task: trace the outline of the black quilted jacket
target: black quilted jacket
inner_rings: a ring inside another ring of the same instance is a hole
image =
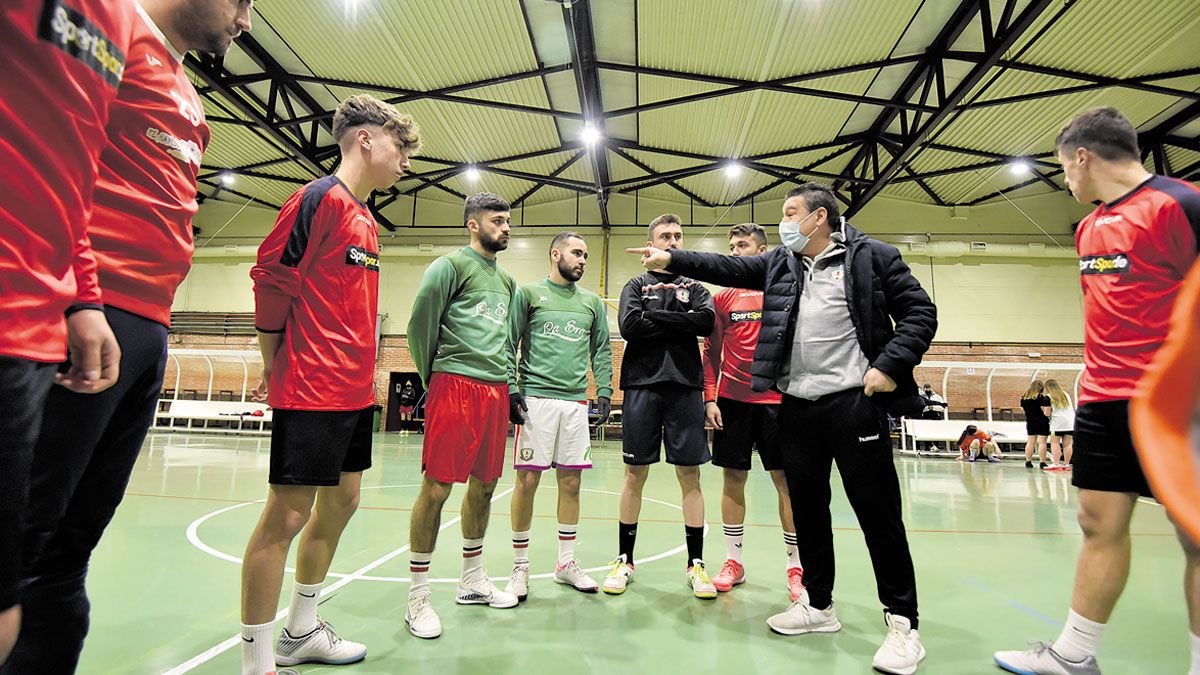
[[[918,414],[923,404],[912,372],[931,344],[937,328],[936,308],[894,246],[870,238],[847,223],[845,288],[858,341],[871,366],[889,375],[898,385],[894,392],[875,394],[872,399],[895,416]],[[732,287],[764,290],[764,310],[762,325],[752,367],[752,388],[758,392],[773,389],[791,348],[795,329],[797,300],[804,281],[803,263],[785,247],[779,246],[762,255],[737,257],[691,251],[673,251],[669,271],[702,281]]]

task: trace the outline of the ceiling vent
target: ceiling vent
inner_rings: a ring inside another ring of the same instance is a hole
[[[972,241],[970,244],[970,251],[973,253],[984,253],[988,250],[988,245],[986,242]]]
[[[434,249],[434,245],[429,243],[422,243],[418,245],[418,251],[421,253],[433,253]]]

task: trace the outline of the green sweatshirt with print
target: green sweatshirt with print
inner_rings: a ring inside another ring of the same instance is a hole
[[[416,294],[408,327],[408,347],[421,377],[427,389],[432,372],[446,372],[495,383],[506,383],[514,366],[515,349],[510,332],[510,313],[517,289],[515,280],[496,263],[468,247],[437,258],[426,270]]]
[[[510,392],[519,390],[522,394],[565,400],[585,400],[587,396],[589,362],[596,382],[597,396],[611,398],[613,368],[608,326],[605,308],[599,296],[574,284],[563,286],[546,279],[519,288],[511,312],[513,341],[519,343],[521,355],[516,377],[510,376]]]

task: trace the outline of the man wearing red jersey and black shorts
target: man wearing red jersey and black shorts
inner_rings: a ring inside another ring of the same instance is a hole
[[[1026,651],[997,652],[993,658],[1003,669],[1019,673],[1100,673],[1096,658],[1100,639],[1127,579],[1130,566],[1130,522],[1138,496],[1151,496],[1130,433],[1128,409],[1138,381],[1167,336],[1171,310],[1185,276],[1200,252],[1200,189],[1190,183],[1147,173],[1141,163],[1136,132],[1128,119],[1112,108],[1099,108],[1078,115],[1059,134],[1055,147],[1069,187],[1079,202],[1099,204],[1079,225],[1076,236],[1084,304],[1085,369],[1082,375],[1074,429],[1075,442],[1073,484],[1080,489],[1078,520],[1084,535],[1067,623],[1058,639]],[[1186,557],[1185,592],[1191,623],[1191,673],[1200,671],[1200,553],[1188,537],[1180,536]]]
[[[57,387],[47,399],[32,467],[32,481],[23,542],[25,624],[8,666],[11,672],[70,672],[75,669],[87,630],[90,607],[85,588],[89,558],[119,504],[157,405],[166,359],[166,338],[174,292],[190,268],[192,248],[191,221],[197,209],[197,175],[209,136],[200,101],[183,68],[183,53],[190,50],[224,54],[239,31],[249,28],[249,0],[162,0],[142,2],[132,27],[123,82],[110,107],[105,133],[109,142],[101,155],[88,231],[97,262],[104,312],[120,346],[120,376],[114,387],[92,396]]]
[[[258,262],[251,271],[256,299],[256,323],[264,364],[263,380],[256,393],[257,400],[267,399],[274,410],[267,503],[246,548],[242,571],[242,675],[274,673],[277,666],[313,662],[339,664],[358,662],[366,656],[366,646],[339,638],[317,614],[320,592],[342,532],[358,504],[362,472],[371,466],[379,274],[380,264],[377,224],[364,202],[373,191],[390,187],[408,169],[408,155],[419,147],[418,131],[411,117],[370,96],[360,95],[343,100],[334,114],[333,133],[342,157],[336,173],[305,185],[284,203],[273,230],[259,248]],[[301,534],[289,616],[277,644],[272,648],[274,622],[287,553],[296,534]]]
[[[29,489],[32,456],[47,397],[56,378],[54,366],[69,359],[58,383],[82,393],[96,393],[110,387],[118,377],[120,350],[102,312],[96,265],[85,229],[101,151],[105,144],[104,126],[121,81],[136,14],[133,0],[7,0],[0,12],[0,58],[6,71],[0,81],[0,217],[0,398],[0,550],[0,665],[7,660],[21,624],[22,529]]]
[[[775,486],[787,557],[786,571],[789,596],[794,603],[803,591],[802,572],[788,490],[781,457],[778,416],[782,396],[778,391],[754,392],[751,386],[751,366],[761,327],[764,294],[762,290],[729,288],[713,297],[716,321],[712,334],[705,339],[702,352],[706,420],[714,427],[712,464],[723,468],[722,519],[728,558],[712,582],[719,592],[726,592],[745,581],[742,552],[746,506],[745,489],[753,451],[757,450],[764,469],[768,471]],[[767,236],[764,228],[752,222],[733,226],[729,232],[729,249],[734,257],[760,255],[767,251]]]

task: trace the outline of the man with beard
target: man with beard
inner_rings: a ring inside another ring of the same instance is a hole
[[[490,514],[491,499],[503,467],[507,422],[524,423],[518,395],[510,397],[508,385],[515,358],[508,315],[517,289],[514,279],[496,263],[496,254],[509,246],[510,203],[492,193],[480,193],[466,199],[464,222],[471,235],[471,245],[437,259],[427,268],[415,298],[408,329],[409,350],[427,391],[426,420],[422,464],[424,479],[413,509],[410,526],[411,584],[405,620],[414,636],[430,639],[442,634],[441,622],[431,604],[428,570],[436,542],[443,507],[455,483],[468,483],[462,506],[463,570],[456,597],[457,604],[482,604],[497,608],[516,607],[517,597],[494,586],[482,566],[482,545]]]
[[[120,348],[120,373],[116,384],[99,394],[56,386],[47,397],[34,456],[23,546],[25,623],[5,672],[74,672],[87,631],[90,607],[85,588],[89,558],[120,502],[156,408],[166,362],[168,325],[174,293],[190,268],[193,246],[191,221],[197,210],[197,177],[209,135],[200,99],[187,77],[182,58],[188,50],[223,55],[237,35],[250,28],[251,0],[143,0],[133,27],[122,81],[105,127],[108,143],[101,155],[94,193],[94,206],[87,228],[98,267],[98,276],[103,312]]]
[[[339,638],[317,612],[320,592],[343,531],[358,506],[363,472],[371,466],[380,259],[377,224],[365,202],[373,191],[387,189],[409,168],[408,156],[420,147],[419,132],[412,118],[370,95],[354,95],[343,101],[334,112],[332,131],[342,159],[335,173],[304,185],[284,203],[274,228],[259,248],[257,264],[251,269],[255,296],[255,323],[264,366],[262,380],[255,392],[255,401],[267,400],[273,409],[268,497],[243,555],[241,594],[242,675],[274,674],[276,666],[312,662],[344,665],[364,659],[366,646]],[[272,650],[274,622],[288,551],[299,533],[295,575],[286,625]]]
[[[595,378],[600,417],[597,424],[605,424],[611,411],[612,357],[605,308],[599,296],[576,286],[583,275],[588,258],[587,242],[577,233],[566,231],[555,236],[550,245],[551,272],[548,278],[520,288],[511,311],[513,343],[520,344],[519,381],[510,380],[510,394],[528,415],[523,427],[518,427],[514,443],[516,480],[512,501],[514,567],[506,590],[523,600],[528,596],[529,566],[528,550],[533,512],[533,499],[543,472],[555,467],[558,491],[558,557],[553,581],[586,593],[595,593],[599,586],[580,569],[573,556],[579,516],[579,494],[582,470],[591,468],[587,397],[589,361]]]

